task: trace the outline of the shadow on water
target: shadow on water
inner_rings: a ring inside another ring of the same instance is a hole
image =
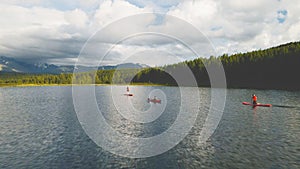
[[[293,108],[300,109],[300,106],[295,106],[281,105],[272,105],[272,107],[276,107],[285,108]]]

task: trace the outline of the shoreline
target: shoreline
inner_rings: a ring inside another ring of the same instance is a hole
[[[130,84],[0,84],[0,88],[5,88],[24,87],[50,87],[54,86],[58,87],[63,86],[156,86],[173,87],[177,87],[179,86],[166,85],[160,84],[142,83],[134,83]],[[240,89],[259,90],[272,90],[291,91],[300,91],[300,89],[296,89],[278,88],[258,88],[252,87],[254,88],[244,87],[230,87],[228,85],[226,89]],[[198,86],[198,88],[212,88],[209,86]],[[181,86],[184,87],[191,87],[189,86]]]
[[[148,84],[139,83],[135,84],[0,84],[0,88],[15,87],[42,87],[59,86],[167,86],[169,85],[152,84]]]

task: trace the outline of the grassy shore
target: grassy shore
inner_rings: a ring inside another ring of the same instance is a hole
[[[89,86],[93,85],[98,86],[109,86],[113,85],[126,86],[168,86],[166,85],[155,84],[147,83],[133,83],[129,84],[0,84],[0,87],[36,87],[53,86],[74,86],[72,85],[81,86]]]

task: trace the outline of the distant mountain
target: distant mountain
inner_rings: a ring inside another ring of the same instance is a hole
[[[74,69],[74,66],[70,65],[64,65],[60,66],[52,64],[42,63],[38,63],[32,64],[21,61],[16,59],[3,56],[0,56],[0,72],[6,72],[23,73],[44,74],[53,74],[68,73],[72,73]],[[149,67],[148,65],[135,63],[123,63],[125,64],[121,64],[113,66],[107,65],[109,66],[100,66],[99,65],[98,70],[108,70],[112,69],[139,68],[144,68]],[[76,68],[80,70],[80,72],[90,71],[92,67],[82,66],[77,66]]]
[[[7,72],[26,73],[40,73],[38,74],[45,73],[55,74],[73,71],[73,68],[71,67],[66,67],[64,66],[62,67],[51,64],[44,63],[34,64],[27,63],[16,59],[3,56],[0,56],[0,72]]]
[[[124,64],[120,64],[114,67],[118,68],[116,69],[132,68],[146,68],[151,66],[149,66],[144,64],[134,63],[122,63]]]
[[[116,65],[112,66],[114,65],[99,66],[98,69],[99,70],[104,70],[121,69],[138,69],[143,68],[147,68],[151,67],[145,64],[133,63],[123,63],[121,64]],[[86,72],[91,70],[91,67],[81,66],[77,66],[76,68],[81,72]],[[63,66],[66,67],[68,66]]]

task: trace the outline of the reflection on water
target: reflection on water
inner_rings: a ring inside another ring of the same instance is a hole
[[[200,101],[201,105],[196,123],[185,139],[172,149],[163,154],[149,158],[133,159],[121,157],[110,153],[97,146],[82,130],[75,113],[72,100],[71,87],[31,87],[23,88],[0,88],[0,168],[202,168],[299,168],[300,150],[299,136],[300,130],[300,109],[298,109],[300,101],[300,92],[295,92],[268,90],[246,90],[232,89],[228,90],[226,105],[222,120],[213,136],[204,144],[198,144],[201,129],[210,105],[210,88],[200,88],[201,97]],[[96,88],[97,103],[110,126],[120,133],[136,137],[150,137],[161,133],[170,127],[176,118],[181,104],[178,100],[180,93],[176,87],[149,87],[135,86],[130,88],[135,97],[110,97],[110,86],[100,86]],[[163,113],[156,119],[149,123],[139,123],[126,119],[124,115],[119,113],[114,102],[119,104],[121,108],[130,103],[137,111],[144,112],[153,106],[153,110],[158,109],[163,105],[149,105],[146,100],[151,89],[161,89],[166,95],[167,102]],[[260,107],[253,109],[249,106],[244,106],[240,102],[248,101],[252,93],[257,94],[260,103],[270,103],[274,105],[292,106],[290,107],[275,107],[270,108]],[[120,86],[119,90],[125,91],[126,87]],[[188,100],[192,107],[194,100]]]
[[[121,96],[122,91],[125,91],[123,86],[118,86],[113,88],[113,98],[107,91],[111,90],[110,86],[106,86],[104,90],[97,90],[97,95],[98,107],[105,117],[110,126],[120,133],[135,137],[149,137],[154,136],[163,132],[169,128],[171,124],[173,124],[179,112],[181,103],[175,102],[176,98],[180,100],[180,92],[178,88],[173,88],[172,92],[168,93],[165,99],[162,99],[162,104],[156,104],[148,103],[147,99],[153,88],[149,87],[131,87],[131,92],[134,92],[134,97]],[[132,114],[136,114],[140,113],[140,119],[142,119],[142,116],[151,117],[151,114],[155,114],[155,115],[152,121],[147,123],[135,122],[130,114],[132,112]],[[101,102],[101,98],[105,98],[106,103]]]

